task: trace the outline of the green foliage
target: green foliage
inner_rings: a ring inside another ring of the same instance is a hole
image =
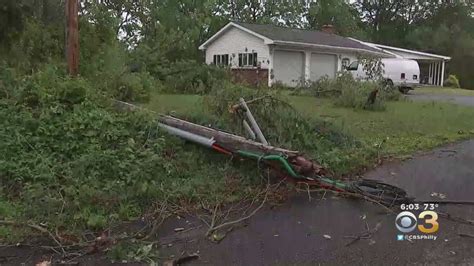
[[[460,84],[458,78],[454,75],[449,75],[449,76],[444,82],[444,86],[448,87],[459,88],[460,88]]]
[[[288,99],[282,95],[280,90],[260,90],[250,89],[243,86],[227,84],[221,88],[214,90],[205,98],[204,102],[208,112],[214,115],[214,119],[206,122],[228,131],[242,135],[246,135],[242,125],[241,118],[236,114],[229,112],[229,106],[238,103],[240,96],[248,101],[260,97],[265,97],[249,106],[269,142],[273,145],[305,152],[338,174],[345,173],[354,166],[355,162],[367,159],[367,149],[359,142],[335,129],[331,124],[318,119],[303,117],[288,103]]]
[[[0,60],[6,61],[8,65],[13,67],[22,72],[29,73],[40,68],[44,63],[54,63],[58,62],[58,59],[64,55],[63,42],[63,29],[55,25],[46,25],[41,22],[31,18],[24,21],[23,31],[16,33],[15,44],[2,51],[2,46],[0,42]]]
[[[331,98],[336,106],[359,109],[374,110],[385,110],[385,101],[395,101],[399,100],[401,96],[399,91],[395,87],[383,85],[381,82],[363,81],[355,80],[349,72],[343,72],[338,74],[336,78],[332,79],[324,77],[315,82],[310,83],[305,87],[300,88],[292,94],[297,95],[309,95],[317,97],[327,97]],[[375,90],[377,90],[377,96],[373,104],[368,104],[368,96]]]
[[[334,99],[334,103],[336,106],[353,108],[357,109],[376,110],[385,110],[385,104],[384,100],[380,97],[376,97],[375,102],[372,104],[368,103],[368,98],[371,93],[375,90],[379,90],[379,86],[377,83],[369,82],[357,82],[349,86],[345,86],[341,87],[341,93]]]
[[[474,66],[474,17],[472,16],[474,9],[473,1],[444,1],[437,3],[431,2],[427,5],[419,10],[419,14],[422,18],[408,27],[400,27],[405,30],[404,37],[399,39],[404,43],[400,44],[404,47],[450,56],[452,58],[447,65],[447,73],[455,73],[460,80],[461,87],[466,88],[474,88],[474,77],[471,70]],[[428,9],[429,16],[425,17],[423,9]],[[431,40],[428,42],[423,40]]]
[[[337,33],[343,36],[348,36],[356,38],[365,37],[365,34],[358,23],[359,18],[357,12],[347,1],[339,0],[318,0],[310,3],[310,6],[307,14],[307,18],[311,28],[316,29],[321,29],[325,25],[330,25],[334,26]]]
[[[387,154],[397,156],[409,155],[420,150],[428,150],[444,144],[472,137],[474,133],[472,122],[474,118],[474,109],[447,103],[401,101],[392,101],[386,102],[386,110],[382,112],[372,112],[350,108],[343,108],[335,106],[331,98],[311,97],[306,96],[288,96],[289,103],[305,118],[327,121],[327,125],[334,125],[338,131],[346,134],[366,144],[366,148],[354,152],[353,161],[342,155],[347,149],[341,148],[331,156],[327,154],[323,154],[335,161],[339,160],[340,164],[330,163],[330,169],[340,173],[349,174],[354,170],[373,166],[374,156]],[[166,95],[158,94],[153,96],[151,103],[146,107],[156,111],[165,112],[174,111],[181,116],[205,112],[202,102],[203,96],[193,95]],[[470,90],[443,88],[418,88],[412,93],[436,93],[458,95],[474,95],[474,91]],[[226,128],[211,120],[201,120],[215,127]],[[319,154],[319,151],[311,151],[306,154]],[[238,127],[241,122],[239,121],[233,126]],[[267,130],[262,128],[264,134],[267,134]],[[229,103],[222,106],[227,106],[233,103]],[[249,108],[254,108],[252,103]],[[222,113],[223,117],[228,113]],[[343,172],[343,169],[350,171]]]
[[[124,101],[139,102],[143,102],[148,100],[150,96],[150,92],[158,86],[158,84],[149,74],[145,73],[125,73],[117,78],[107,85],[112,92],[112,96],[116,99]]]
[[[163,78],[164,92],[171,93],[196,94],[204,94],[209,92],[213,88],[218,87],[230,79],[230,74],[228,69],[200,63],[193,61],[185,60],[187,61],[180,61],[170,65],[169,68],[164,71],[159,75]]]
[[[71,231],[86,229],[100,230],[117,221],[133,219],[147,210],[153,203],[164,199],[175,200],[185,199],[191,202],[198,199],[202,201],[231,199],[246,190],[238,190],[239,186],[253,180],[236,181],[231,191],[225,185],[227,175],[238,178],[242,175],[251,176],[246,170],[238,171],[231,166],[224,168],[226,158],[190,145],[183,146],[181,141],[170,137],[159,131],[154,118],[142,112],[115,112],[107,92],[99,91],[86,79],[70,79],[52,66],[31,76],[25,76],[18,79],[13,78],[2,85],[4,92],[0,100],[0,151],[0,182],[7,205],[0,203],[0,210],[8,217],[40,223],[46,223],[49,228],[63,227]],[[0,72],[0,76],[13,77],[12,70],[3,68]],[[15,212],[11,211],[9,206],[15,206]]]
[[[4,46],[10,47],[13,40],[17,37],[16,35],[22,31],[24,27],[24,18],[27,13],[28,9],[18,1],[14,0],[5,0],[0,3],[0,39]]]
[[[367,55],[361,56],[361,54],[358,58],[359,64],[362,65],[364,71],[367,77],[367,80],[378,82],[381,82],[383,78],[384,70],[384,65],[382,62],[380,57],[369,56]]]

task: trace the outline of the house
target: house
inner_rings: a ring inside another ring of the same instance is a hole
[[[265,83],[270,86],[278,81],[289,86],[295,86],[303,80],[310,81],[315,81],[326,75],[330,77],[335,77],[336,73],[356,59],[361,54],[384,57],[394,57],[376,48],[364,44],[359,41],[339,36],[330,32],[331,28],[327,27],[326,32],[288,28],[271,25],[252,24],[237,22],[230,22],[200,46],[199,50],[205,50],[207,64],[229,65],[235,75],[251,83]]]
[[[367,43],[354,39],[336,35],[332,26],[325,26],[322,31],[296,29],[272,25],[254,24],[235,22],[230,22],[200,46],[199,49],[205,51],[205,63],[212,64],[230,66],[233,74],[237,79],[245,81],[251,84],[266,84],[270,86],[276,83],[282,83],[288,86],[295,86],[302,81],[315,81],[324,76],[333,77],[361,55],[374,56],[384,58],[392,58],[398,56],[372,43]]]

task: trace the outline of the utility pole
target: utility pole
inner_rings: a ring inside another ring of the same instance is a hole
[[[73,76],[77,76],[78,72],[79,56],[79,43],[78,20],[78,0],[65,0],[66,24],[66,50],[67,68],[69,75]]]

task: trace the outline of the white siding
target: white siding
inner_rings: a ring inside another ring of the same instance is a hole
[[[256,52],[258,57],[258,62],[260,62],[263,69],[268,69],[270,57],[269,54],[269,47],[265,44],[263,40],[257,37],[235,27],[231,27],[228,31],[224,33],[207,47],[206,52],[206,63],[209,64],[213,63],[213,56],[216,54],[229,54],[229,60],[232,67],[238,67],[238,53],[249,53]]]

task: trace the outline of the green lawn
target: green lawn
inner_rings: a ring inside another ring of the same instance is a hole
[[[401,155],[409,154],[415,151],[429,149],[447,142],[452,142],[463,138],[474,137],[474,108],[466,107],[445,103],[432,103],[401,101],[397,102],[388,102],[386,111],[368,111],[334,107],[329,101],[307,97],[291,97],[292,102],[301,113],[308,115],[315,115],[326,120],[331,121],[345,132],[353,135],[369,144],[378,144],[385,140],[384,144],[386,153]]]
[[[443,87],[419,87],[409,93],[414,94],[442,94],[451,95],[470,96],[474,96],[474,90],[470,90],[457,88]]]
[[[197,95],[190,95],[168,94],[152,94],[149,103],[145,106],[154,111],[163,113],[174,112],[180,113],[184,114],[193,112],[197,110],[201,110],[202,106],[201,101],[202,97]]]
[[[376,145],[383,142],[383,149],[387,154],[396,155],[407,155],[419,150],[426,150],[447,143],[463,139],[474,137],[474,108],[445,103],[409,102],[410,101],[388,102],[386,111],[368,111],[334,107],[329,100],[300,96],[289,96],[290,101],[293,106],[305,116],[315,116],[333,123],[342,130],[371,145]],[[178,115],[185,114],[202,110],[201,96],[191,95],[154,95],[146,107],[159,112],[173,112]]]

